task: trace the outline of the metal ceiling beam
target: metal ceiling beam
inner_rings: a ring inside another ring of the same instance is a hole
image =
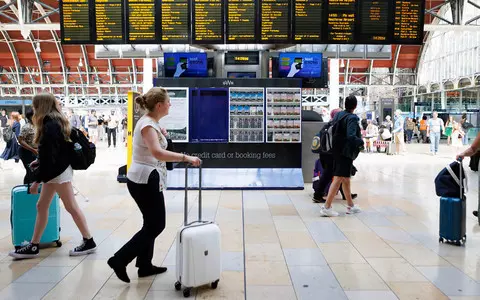
[[[395,82],[395,80],[397,73],[397,69],[399,58],[401,51],[402,45],[397,45],[396,50],[394,56],[393,73],[392,77],[391,78],[391,82],[392,86]]]
[[[42,85],[44,82],[43,65],[43,61],[40,54],[36,51],[36,47],[34,41],[34,37],[32,33],[31,32],[27,40],[29,40],[36,58],[39,69],[40,81]]]
[[[10,38],[9,34],[5,31],[1,31],[2,34],[6,42],[12,56],[12,58],[14,62],[16,73],[16,80],[17,86],[14,87],[17,89],[17,94],[19,91],[19,86],[22,82],[21,78],[20,77],[20,64],[16,50]]]
[[[87,84],[90,84],[90,66],[88,57],[86,47],[85,45],[80,45],[83,57],[85,69],[86,71],[87,81],[86,79]],[[81,74],[80,76],[82,76]]]

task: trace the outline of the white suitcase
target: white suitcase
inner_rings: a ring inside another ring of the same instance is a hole
[[[184,286],[183,293],[184,297],[189,297],[193,288],[205,285],[210,284],[213,289],[217,288],[221,273],[221,232],[217,224],[209,221],[202,221],[202,191],[201,193],[202,170],[200,166],[199,171],[199,205],[198,220],[188,224],[188,165],[185,169],[185,180],[186,184],[185,193],[184,216],[184,225],[177,231],[176,246],[176,275],[177,281],[174,288],[178,291]]]

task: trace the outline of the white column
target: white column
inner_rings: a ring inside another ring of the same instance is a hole
[[[149,91],[153,86],[153,63],[154,59],[143,59],[143,93],[145,93]]]
[[[443,90],[442,89],[440,93],[441,95],[441,109],[446,109],[447,105],[446,100],[447,102],[446,97],[446,92]]]
[[[339,75],[340,71],[339,64],[339,60],[337,59],[329,59],[330,63],[329,68],[330,77],[329,84],[329,105],[330,110],[332,110],[339,107]]]

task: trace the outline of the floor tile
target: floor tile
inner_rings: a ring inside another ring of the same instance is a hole
[[[245,244],[245,257],[247,261],[259,261],[263,262],[268,261],[284,261],[284,256],[281,247],[279,243],[267,243],[263,244]],[[243,259],[243,252],[242,254],[242,261]]]
[[[342,243],[324,243],[319,245],[319,247],[326,260],[329,264],[340,263],[365,263],[365,260],[360,254],[353,246],[353,245],[347,242]]]
[[[337,279],[342,287],[345,291],[372,290],[389,290],[388,286],[384,282],[370,265],[366,264],[331,264],[330,266]]]
[[[25,273],[14,282],[18,283],[57,283],[63,279],[74,267],[35,267]]]
[[[456,268],[452,267],[418,267],[418,270],[426,277],[447,296],[480,296],[480,284],[476,282]]]
[[[222,251],[222,267],[223,271],[244,271],[244,253],[242,252],[228,252],[224,251],[223,253]]]
[[[419,299],[420,300],[445,300],[450,299],[444,294],[430,282],[421,282],[417,283],[413,282],[390,282],[389,285],[392,290],[397,296],[401,300]]]
[[[285,262],[274,262],[246,261],[246,273],[247,285],[291,285],[290,277]]]
[[[180,300],[181,299],[185,299],[183,296],[182,291],[177,291],[173,290],[166,291],[160,290],[155,290],[149,291],[144,299],[147,300],[166,299],[171,300],[176,299]],[[196,289],[192,290],[190,298],[191,296],[192,300],[196,295]]]
[[[297,216],[298,214],[297,209],[296,211],[295,207],[291,204],[287,205],[270,205],[270,211],[272,216]]]
[[[245,225],[245,243],[250,244],[274,243],[278,243],[279,242],[275,228],[273,224],[264,224],[250,225],[252,224]]]
[[[466,255],[468,256],[460,257],[444,257],[445,261],[446,260],[454,266],[461,270],[464,273],[473,279],[480,283],[480,260],[478,256],[476,255]]]
[[[176,275],[176,271],[175,266],[167,266],[168,268],[167,272],[164,273],[156,276],[152,283],[150,288],[149,291],[170,291],[174,289],[174,284],[177,280]]]
[[[331,243],[336,242],[347,241],[345,236],[335,223],[329,222],[318,221],[316,222],[307,222],[306,225],[310,233],[317,244],[324,243]]]
[[[399,228],[379,227],[372,227],[373,230],[383,239],[388,243],[393,243],[414,244],[418,244],[419,242],[406,232],[403,230]]]
[[[370,264],[385,282],[423,282],[428,280],[416,269],[405,260],[402,258],[367,258],[368,263]]]
[[[289,267],[292,280],[298,299],[316,300],[317,299],[347,299],[345,293],[336,279],[333,273],[328,266],[297,266],[293,267]]]
[[[13,283],[0,291],[0,299],[5,300],[39,300],[52,289],[55,285],[55,283]]]
[[[408,262],[414,266],[428,266],[447,265],[451,265],[447,261],[429,249],[424,246],[419,244],[415,245],[405,244],[389,244],[393,249],[405,258]]]
[[[247,285],[247,299],[250,300],[297,300],[297,298],[293,286],[267,286]]]
[[[284,249],[283,250],[286,262],[289,267],[296,266],[326,266],[327,263],[320,249],[316,248],[306,249]]]
[[[287,194],[281,194],[271,195],[267,194],[266,197],[267,203],[270,205],[289,205],[293,203],[291,201]]]
[[[127,284],[115,279],[111,279],[105,283],[105,284],[93,299],[97,300],[118,299],[139,300],[144,299],[146,296],[152,283],[152,280],[144,281],[133,281]],[[173,289],[173,283],[170,288]]]
[[[278,234],[282,248],[317,248],[317,247],[314,241],[308,232],[306,231],[297,232],[279,231]]]
[[[274,219],[273,220],[277,231],[307,231],[307,229],[301,217],[297,216],[276,216],[272,218]]]
[[[349,300],[372,300],[376,299],[381,300],[398,300],[398,299],[392,291],[347,291],[345,292]]]

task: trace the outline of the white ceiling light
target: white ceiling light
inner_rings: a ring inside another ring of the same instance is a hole
[[[83,67],[83,62],[81,57],[78,64],[79,67]]]
[[[340,66],[341,68],[345,68],[345,63],[343,59],[341,61],[341,65]]]
[[[35,50],[37,53],[41,53],[41,51],[40,42],[38,42],[37,41]]]

